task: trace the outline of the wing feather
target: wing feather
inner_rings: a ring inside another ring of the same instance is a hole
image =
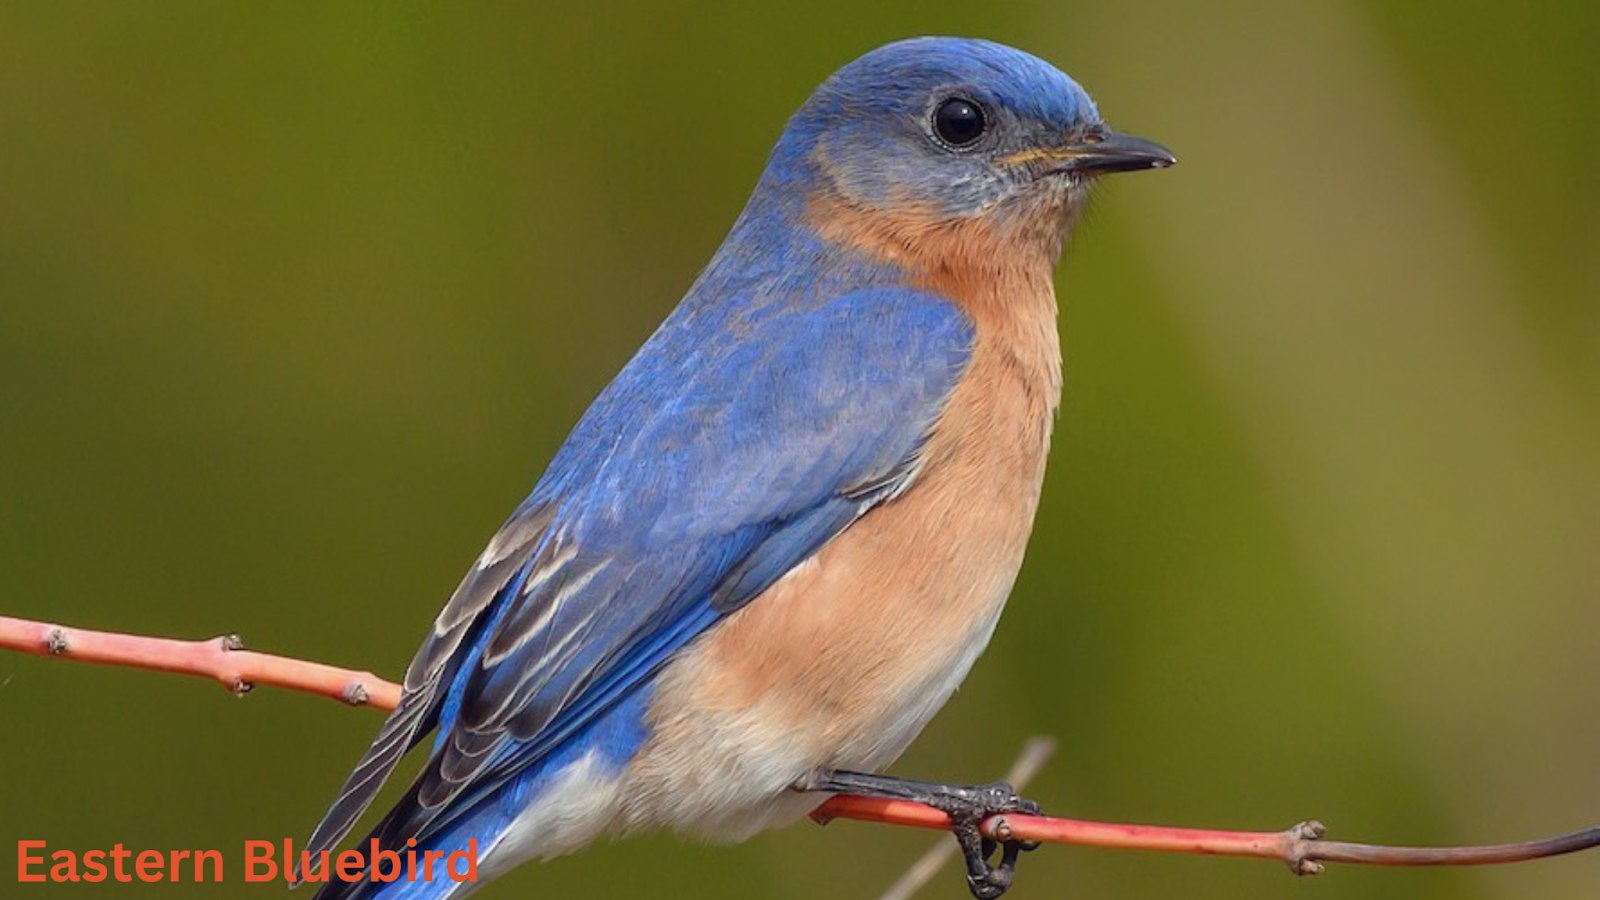
[[[314,856],[337,845],[370,805],[400,759],[424,737],[437,720],[445,698],[438,688],[461,662],[461,651],[481,614],[495,598],[505,593],[538,545],[551,517],[547,508],[524,506],[505,524],[448,601],[408,667],[402,683],[402,696],[309,839],[307,848]],[[299,882],[298,866],[290,877],[291,885]]]

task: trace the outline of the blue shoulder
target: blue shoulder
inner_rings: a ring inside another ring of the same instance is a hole
[[[902,288],[872,288],[810,306],[752,305],[711,312],[679,309],[590,408],[539,487],[578,492],[601,509],[620,502],[651,525],[631,535],[649,543],[712,534],[797,512],[860,482],[883,476],[900,464],[922,440],[969,358],[973,333],[967,316],[939,295]]]

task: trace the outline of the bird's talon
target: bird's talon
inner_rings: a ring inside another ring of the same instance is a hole
[[[959,846],[967,871],[968,888],[977,900],[993,900],[1005,892],[1013,882],[1015,865],[1019,854],[1036,848],[1038,843],[1016,839],[1005,814],[1043,815],[1040,805],[1019,796],[1011,784],[1004,781],[974,785],[958,785],[913,781],[886,776],[837,770],[818,770],[794,782],[793,790],[853,794],[919,802],[944,812],[949,817],[951,832]],[[986,821],[991,823],[989,830],[983,827]]]
[[[990,884],[986,882],[976,882],[969,876],[969,888],[974,897],[978,900],[995,900],[1005,892],[1006,888]]]

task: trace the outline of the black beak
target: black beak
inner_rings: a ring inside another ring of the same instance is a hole
[[[1164,168],[1177,164],[1176,157],[1166,148],[1156,142],[1102,128],[1088,132],[1063,149],[1061,162],[1053,171],[1092,174],[1102,174]]]

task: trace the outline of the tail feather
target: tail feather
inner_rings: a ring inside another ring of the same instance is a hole
[[[480,874],[482,859],[493,846],[507,819],[492,801],[459,821],[455,826],[413,847],[387,847],[380,844],[380,852],[375,855],[370,851],[377,837],[371,836],[351,849],[360,853],[366,865],[355,879],[343,879],[338,875],[338,852],[331,853],[332,871],[324,875],[317,860],[311,860],[311,871],[326,879],[312,900],[461,900],[488,878]]]

